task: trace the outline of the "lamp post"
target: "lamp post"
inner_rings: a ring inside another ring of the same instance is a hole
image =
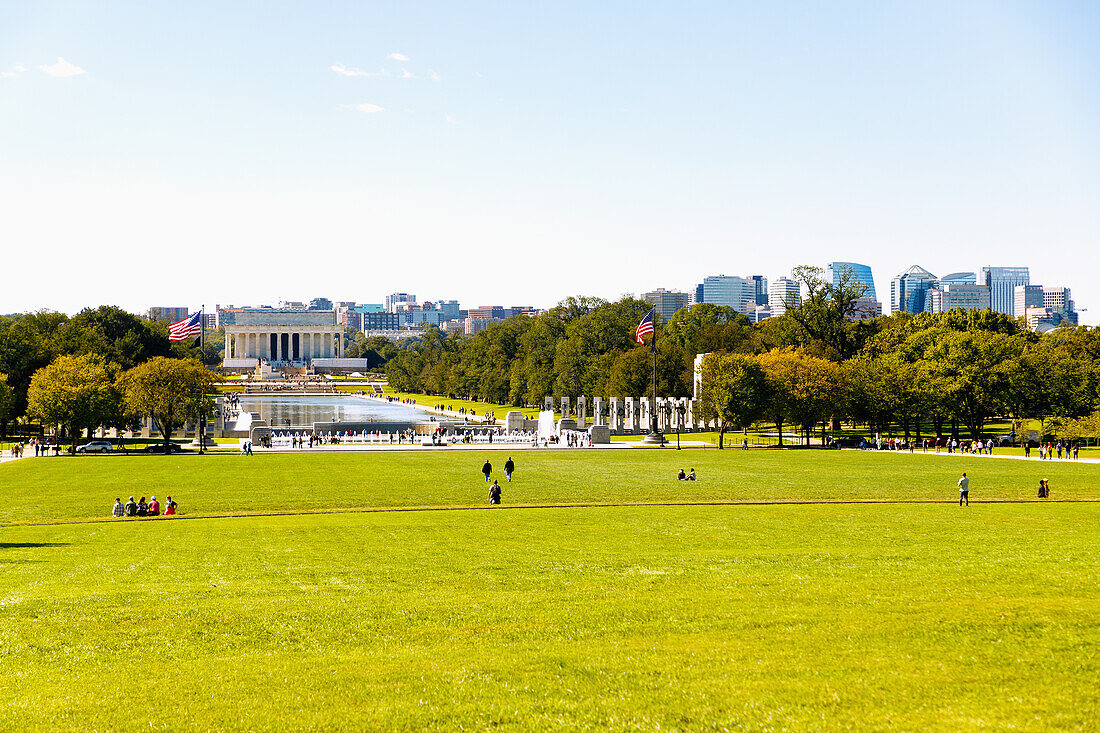
[[[676,426],[677,438],[677,450],[681,450],[680,441],[680,434],[682,425],[687,408],[685,404],[679,399],[673,408],[677,414]]]

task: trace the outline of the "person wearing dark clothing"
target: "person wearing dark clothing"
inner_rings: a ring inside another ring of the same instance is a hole
[[[489,491],[489,503],[499,505],[501,502],[501,488],[495,479]]]
[[[511,482],[513,473],[515,469],[515,465],[510,456],[504,466],[508,483]]]
[[[1044,478],[1045,479],[1040,479],[1039,493],[1038,494],[1039,498],[1049,498],[1049,487],[1048,480]]]
[[[125,516],[132,517],[137,515],[137,505],[135,502],[133,497],[131,496],[125,506],[124,509]]]
[[[487,458],[482,468],[482,472],[484,476],[486,482],[489,482],[492,471],[492,465]]]
[[[681,468],[678,473],[678,477],[677,475],[678,480],[683,481],[687,480],[687,476],[683,469]]]
[[[146,501],[144,495],[139,501],[137,507],[137,516],[148,516],[148,505]]]

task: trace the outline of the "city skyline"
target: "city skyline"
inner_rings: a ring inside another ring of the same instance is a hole
[[[551,304],[572,294],[605,297],[697,282],[713,272],[787,274],[793,265],[843,258],[871,266],[881,301],[891,277],[913,261],[938,274],[995,262],[1027,264],[1034,282],[1071,286],[1089,325],[1100,293],[1100,265],[1092,255],[1100,225],[1100,145],[1091,133],[1100,123],[1100,65],[1094,39],[1100,30],[1100,9],[1089,3],[936,3],[913,7],[858,3],[843,7],[694,5],[556,4],[553,8],[431,3],[416,7],[333,4],[304,11],[298,5],[153,7],[125,2],[105,7],[43,2],[0,7],[0,198],[7,269],[26,274],[0,291],[0,312],[116,304],[136,312],[165,303],[266,302],[318,293],[353,301],[405,286],[469,302]]]

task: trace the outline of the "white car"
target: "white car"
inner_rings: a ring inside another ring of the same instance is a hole
[[[77,447],[76,452],[79,453],[107,453],[112,451],[113,447],[111,443],[107,441],[93,441]]]

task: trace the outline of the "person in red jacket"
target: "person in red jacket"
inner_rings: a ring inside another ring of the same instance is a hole
[[[160,516],[160,504],[155,496],[152,496],[148,506],[148,516]]]
[[[164,514],[167,516],[176,514],[176,509],[177,505],[175,501],[172,500],[171,496],[166,496],[166,506]]]

